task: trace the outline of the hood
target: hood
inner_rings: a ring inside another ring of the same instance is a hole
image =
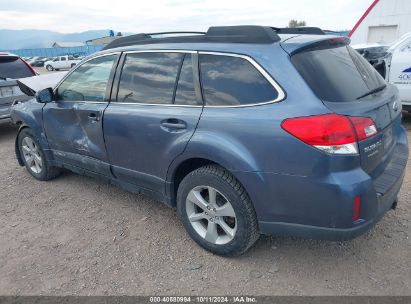
[[[44,74],[27,78],[22,78],[17,80],[17,84],[22,92],[29,96],[34,96],[36,92],[46,88],[54,88],[58,83],[68,72],[58,72],[52,73]]]

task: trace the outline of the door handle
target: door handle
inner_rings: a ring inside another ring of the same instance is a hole
[[[98,122],[99,120],[99,118],[97,114],[95,113],[89,113],[88,118],[91,122]]]
[[[186,129],[187,127],[186,123],[183,121],[176,119],[168,119],[161,122],[161,126],[168,129]]]

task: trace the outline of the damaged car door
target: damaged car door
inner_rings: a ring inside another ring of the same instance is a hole
[[[118,54],[110,54],[93,58],[83,63],[66,77],[54,90],[54,101],[45,105],[43,112],[44,129],[50,146],[57,161],[65,165],[82,169],[95,173],[109,176],[110,173],[104,141],[102,127],[103,114],[108,104],[113,75],[118,58]]]

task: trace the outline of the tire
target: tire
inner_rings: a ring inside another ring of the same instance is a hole
[[[77,65],[73,63],[72,65],[71,63],[71,68],[72,68]]]
[[[51,180],[56,177],[60,174],[60,169],[56,167],[50,166],[49,162],[45,156],[44,151],[38,143],[39,142],[33,134],[30,129],[26,128],[21,131],[18,136],[18,147],[21,158],[27,170],[32,176],[38,180],[43,181]]]
[[[245,189],[233,175],[221,167],[213,165],[209,165],[193,171],[186,176],[180,183],[177,194],[177,210],[183,224],[191,238],[198,244],[205,249],[215,254],[223,256],[236,256],[242,254],[247,250],[256,242],[259,237],[259,232],[256,214],[251,201]]]
[[[53,71],[54,69],[51,65],[47,65],[46,68],[48,71]]]

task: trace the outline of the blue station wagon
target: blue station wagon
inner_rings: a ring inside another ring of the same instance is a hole
[[[408,155],[407,135],[401,124],[401,105],[396,87],[386,83],[365,59],[350,47],[348,38],[325,35],[319,28],[286,29],[258,26],[232,26],[226,27],[211,27],[206,33],[142,34],[117,39],[101,51],[86,58],[72,70],[53,88],[39,90],[35,99],[14,105],[11,114],[14,123],[20,126],[16,141],[16,154],[19,162],[34,178],[44,181],[57,177],[62,168],[101,179],[136,193],[142,193],[177,209],[188,234],[203,248],[220,255],[239,255],[252,246],[261,234],[286,235],[331,240],[347,240],[366,232],[390,209],[394,209],[403,179]]]

